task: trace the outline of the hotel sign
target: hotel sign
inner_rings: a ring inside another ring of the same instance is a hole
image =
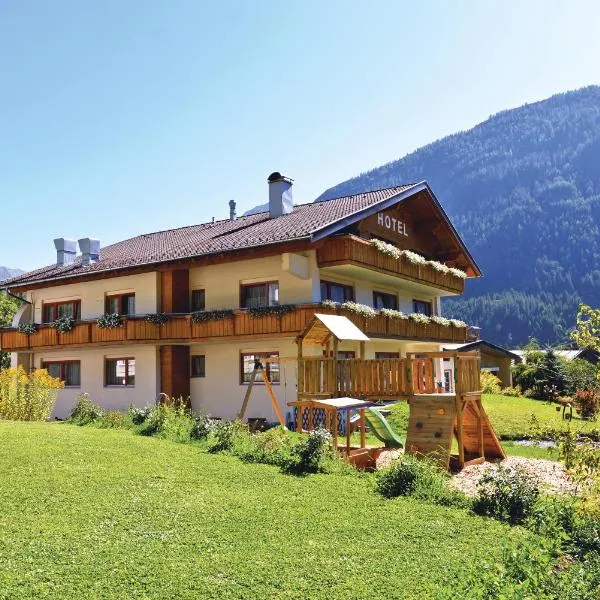
[[[377,212],[377,226],[399,234],[404,236],[409,237],[407,230],[407,226],[404,221],[383,212]]]

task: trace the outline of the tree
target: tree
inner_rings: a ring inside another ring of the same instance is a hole
[[[0,295],[0,326],[4,326],[10,324],[19,307],[19,301],[9,296],[5,292]],[[10,367],[10,355],[5,352],[0,352],[0,368],[6,368]]]
[[[539,365],[538,379],[536,381],[535,385],[538,397],[549,400],[553,400],[559,395],[564,394],[567,388],[567,379],[562,362],[556,355],[552,349],[548,349]]]
[[[594,309],[587,305],[580,304],[577,316],[577,328],[571,337],[577,343],[579,347],[592,349],[596,351],[600,352],[600,309]]]

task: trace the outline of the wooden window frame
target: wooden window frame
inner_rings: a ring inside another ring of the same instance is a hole
[[[428,306],[428,311],[430,312],[424,313],[419,313],[420,314],[424,314],[429,317],[433,315],[433,302],[431,301],[416,299],[413,298],[412,302],[413,304],[413,311],[414,313],[418,313],[417,309],[416,308],[418,304]]]
[[[50,323],[58,318],[58,306],[63,305],[71,304],[73,307],[73,311],[75,315],[75,320],[81,320],[81,299],[74,300],[51,302],[42,302],[42,323]],[[46,312],[49,307],[53,307],[56,315],[54,319],[50,320],[46,320]]]
[[[270,280],[268,281],[262,281],[251,283],[240,283],[240,292],[239,305],[241,309],[245,309],[249,308],[245,304],[245,296],[244,291],[246,288],[264,286],[266,293],[267,303],[264,307],[271,306],[275,306],[268,303],[269,301],[269,286],[273,284],[277,284],[279,294],[279,280]],[[280,305],[279,299],[277,305]]]
[[[375,352],[375,359],[382,360],[390,360],[399,359],[400,357],[400,353],[398,352]],[[395,355],[393,356],[388,356],[390,355]],[[382,356],[385,355],[387,356]]]
[[[390,308],[393,310],[398,310],[399,303],[398,299],[398,295],[390,292],[386,292],[378,290],[373,290],[373,308],[377,308],[376,296],[386,297],[390,298],[394,300],[394,306],[390,307],[382,307],[385,308]]]
[[[125,313],[123,312],[124,300],[125,298],[134,297],[134,304],[136,295],[135,292],[127,292],[125,293],[114,293],[116,294],[109,293],[105,294],[105,301],[104,303],[105,313],[109,314],[108,304],[111,299],[118,298],[119,300],[119,310],[118,314],[122,316],[135,316],[135,309],[133,314]]]
[[[67,388],[81,388],[81,360],[49,360],[47,361],[42,361],[42,369],[47,369],[47,365],[53,364],[60,365],[60,375],[59,379],[65,384],[64,387]],[[65,366],[68,364],[79,364],[79,384],[67,384],[65,376]]]
[[[190,358],[190,378],[206,378],[206,354],[193,354]],[[195,373],[194,368],[194,359],[198,358],[204,359],[201,361],[202,367],[199,373]]]
[[[356,358],[356,352],[352,350],[338,350],[336,359],[341,360],[351,360]],[[340,355],[343,354],[348,356],[341,357]]]
[[[331,300],[331,286],[338,286],[345,289],[346,291],[350,290],[350,297],[343,301],[355,301],[355,290],[353,285],[349,284],[326,280],[321,279],[320,282],[321,301],[326,300]],[[322,290],[323,283],[326,287],[326,297],[323,297]]]
[[[194,312],[206,310],[206,288],[196,288],[191,290],[190,295],[190,312]],[[202,308],[198,308],[194,306],[194,294],[198,292],[203,292],[203,304]]]
[[[270,351],[265,352],[240,352],[240,385],[248,385],[249,382],[244,381],[244,357],[251,356],[263,358],[268,358],[279,357],[279,351]],[[271,381],[270,372],[271,363],[267,362],[263,363],[267,376],[271,385],[279,385],[281,381],[275,382]],[[264,385],[262,377],[254,381],[254,385],[260,384]]]
[[[129,362],[133,360],[135,364],[135,357],[127,356],[128,357],[104,358],[104,387],[115,388],[122,388],[127,387],[131,388],[135,387],[135,382],[132,384],[129,383],[130,374],[129,373]],[[108,384],[108,362],[117,362],[120,361],[125,361],[125,384]],[[134,378],[136,375],[134,373]]]

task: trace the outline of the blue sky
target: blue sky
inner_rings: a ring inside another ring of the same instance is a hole
[[[597,30],[600,6],[593,2],[394,1],[202,2],[196,0],[0,1],[0,196],[3,228],[0,238],[0,265],[28,269],[54,262],[53,237],[97,237],[106,244],[142,233],[227,217],[229,198],[237,200],[238,214],[267,200],[266,176],[276,169],[295,179],[294,198],[297,203],[313,201],[323,190],[358,173],[394,159],[440,137],[474,125],[495,112],[600,81],[600,47]]]

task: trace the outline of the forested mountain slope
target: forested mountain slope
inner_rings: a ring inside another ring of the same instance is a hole
[[[435,191],[484,272],[483,279],[469,282],[465,297],[445,303],[444,312],[481,326],[485,339],[506,345],[520,344],[532,335],[544,342],[562,341],[574,323],[578,300],[600,306],[600,87],[593,86],[499,113],[470,130],[441,139],[402,158],[370,171],[327,190],[318,200],[426,179]]]

